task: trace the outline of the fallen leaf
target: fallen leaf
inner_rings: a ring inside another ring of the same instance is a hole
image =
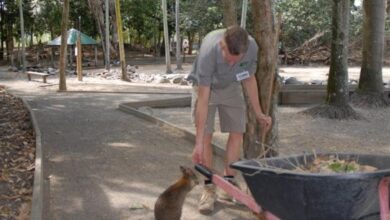
[[[28,220],[30,218],[31,208],[31,204],[29,203],[24,203],[24,205],[23,203],[19,209],[19,213],[18,216],[16,216],[15,220]]]
[[[34,163],[32,164],[27,167],[27,171],[30,171],[35,169],[35,164]]]
[[[149,207],[144,204],[138,203],[135,203],[131,204],[129,208],[130,210],[131,211],[145,209],[149,209]]]

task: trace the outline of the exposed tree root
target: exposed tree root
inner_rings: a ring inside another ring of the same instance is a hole
[[[326,118],[330,119],[347,120],[359,120],[364,119],[364,117],[355,112],[353,108],[351,106],[347,105],[340,106],[325,104],[321,104],[323,105],[316,106],[312,108],[310,108],[300,112],[301,113],[307,115],[309,115],[315,118]]]
[[[390,97],[385,97],[385,95],[380,93],[365,93],[357,91],[352,96],[350,101],[353,105],[357,107],[368,108],[381,108],[386,107],[390,105],[389,101]]]

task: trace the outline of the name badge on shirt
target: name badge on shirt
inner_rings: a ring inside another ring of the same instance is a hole
[[[250,75],[248,71],[242,71],[244,72],[237,73],[236,76],[237,81],[241,81],[250,77]]]

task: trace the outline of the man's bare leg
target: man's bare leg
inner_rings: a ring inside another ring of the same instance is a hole
[[[225,163],[224,175],[227,176],[233,176],[237,173],[236,172],[235,170],[230,168],[229,165],[234,162],[238,161],[238,160],[240,156],[241,145],[242,145],[243,134],[241,133],[232,132],[231,134],[230,132],[228,139],[226,152]]]
[[[234,178],[236,172],[235,170],[230,168],[229,165],[234,162],[238,161],[238,160],[240,156],[240,151],[242,143],[242,137],[243,137],[242,133],[230,133],[228,139],[226,152],[225,159],[224,178],[234,185],[238,187],[240,187]],[[235,200],[228,194],[222,191],[219,196],[220,200],[233,201]]]
[[[212,138],[212,133],[208,134],[205,134],[204,138],[203,147],[203,165],[204,165],[209,168],[213,168],[213,152],[211,144]]]

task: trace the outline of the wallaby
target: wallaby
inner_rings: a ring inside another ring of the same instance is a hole
[[[187,167],[179,166],[183,174],[181,178],[163,192],[158,198],[155,204],[154,209],[155,220],[180,220],[181,217],[183,204],[185,199],[188,192],[190,192],[193,187],[199,183],[198,179],[193,170]]]

